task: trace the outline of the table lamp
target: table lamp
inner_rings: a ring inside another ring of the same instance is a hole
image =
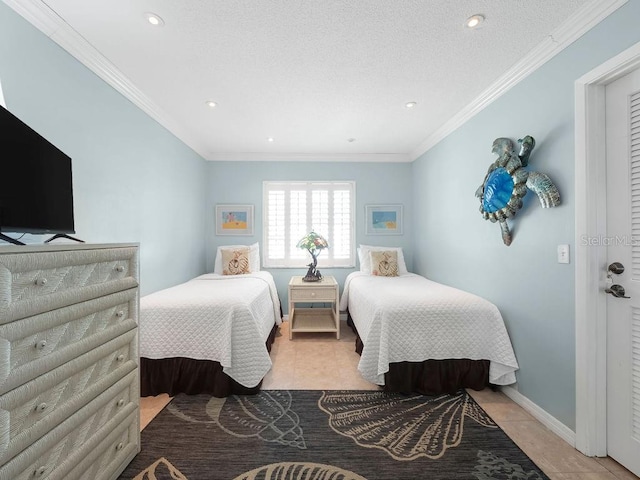
[[[323,237],[315,232],[312,231],[304,236],[297,244],[297,248],[305,249],[312,255],[313,262],[309,264],[309,268],[306,275],[301,279],[307,282],[320,281],[322,277],[319,271],[316,269],[317,265],[317,257],[322,250],[329,247],[327,240]]]

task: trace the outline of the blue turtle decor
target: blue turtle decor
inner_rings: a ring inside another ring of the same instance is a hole
[[[512,243],[512,234],[507,223],[507,219],[513,218],[523,205],[523,198],[529,189],[537,194],[543,208],[555,207],[560,204],[560,195],[557,188],[546,174],[537,172],[531,172],[523,168],[528,165],[529,157],[535,145],[535,139],[526,135],[523,139],[519,139],[520,151],[516,153],[513,142],[507,138],[498,138],[493,142],[492,153],[498,154],[498,159],[490,166],[483,182],[477,190],[475,195],[480,199],[480,211],[484,219],[500,224],[504,244],[508,246]]]

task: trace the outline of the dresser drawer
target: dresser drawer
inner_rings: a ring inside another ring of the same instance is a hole
[[[304,287],[306,288],[291,288],[289,293],[291,302],[320,302],[324,301],[329,302],[337,302],[337,293],[334,287],[326,288]]]
[[[126,291],[45,313],[8,324],[0,324],[0,357],[6,361],[0,363],[0,395],[8,391],[136,327],[138,314],[138,289],[131,289]]]
[[[0,480],[31,480],[39,478],[66,480],[70,478],[68,474],[86,457],[92,454],[98,445],[113,432],[124,425],[131,425],[139,414],[137,406],[138,380],[136,372],[132,372],[50,432],[37,440],[29,447],[0,468]],[[124,449],[124,441],[122,446],[114,445],[118,452]]]
[[[135,370],[137,366],[134,353],[136,342],[136,331],[132,331],[33,380],[1,396],[0,397],[0,463],[10,459],[29,446],[33,440],[47,433],[121,379]],[[132,399],[127,398],[125,402],[129,403]]]
[[[104,440],[89,454],[80,460],[80,464],[64,477],[64,480],[110,480],[116,478],[121,473],[140,450],[140,432],[138,415],[132,415],[114,430],[109,433]]]
[[[0,256],[0,323],[4,323],[105,295],[137,286],[137,247],[66,251],[41,252],[37,255],[5,254]]]

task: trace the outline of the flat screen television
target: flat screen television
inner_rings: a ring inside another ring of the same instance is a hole
[[[75,233],[73,207],[73,196],[71,158],[56,147],[3,107],[0,107],[0,233],[2,240],[13,241],[1,232],[9,232],[43,234],[64,234]]]

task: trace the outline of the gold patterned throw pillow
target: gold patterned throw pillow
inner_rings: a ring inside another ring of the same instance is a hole
[[[370,251],[372,275],[381,276],[398,276],[398,272],[397,251]]]
[[[249,266],[249,248],[241,248],[237,249],[222,249],[222,259],[223,275],[235,275],[251,273]]]

